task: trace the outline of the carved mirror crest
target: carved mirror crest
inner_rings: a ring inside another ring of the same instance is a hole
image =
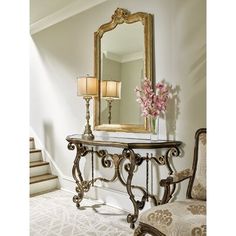
[[[111,21],[102,25],[94,34],[95,51],[95,75],[99,81],[99,96],[95,99],[94,116],[94,120],[95,130],[131,132],[148,132],[147,119],[141,116],[140,107],[136,100],[135,87],[140,86],[141,82],[144,78],[152,79],[152,48],[153,46],[152,15],[147,13],[139,12],[132,14],[127,9],[117,8],[111,18]]]

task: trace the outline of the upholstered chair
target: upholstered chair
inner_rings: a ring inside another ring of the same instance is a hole
[[[165,188],[164,194],[160,205],[151,208],[139,215],[139,224],[134,233],[135,236],[149,235],[166,236],[206,236],[206,128],[198,129],[195,135],[195,142],[194,155],[192,169],[188,169],[175,173],[167,178],[160,181],[160,185]],[[172,197],[175,190],[176,184],[187,179],[189,180],[186,197],[187,199],[183,201],[175,201],[168,203]]]

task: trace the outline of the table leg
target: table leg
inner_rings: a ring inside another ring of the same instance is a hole
[[[80,207],[80,203],[83,199],[84,195],[84,193],[89,191],[91,183],[91,181],[85,181],[82,176],[80,169],[80,163],[81,157],[86,155],[85,153],[87,152],[85,147],[80,144],[76,144],[70,143],[68,145],[68,149],[70,150],[74,150],[76,146],[77,151],[76,156],[77,157],[75,157],[72,169],[72,175],[77,185],[75,189],[77,193],[77,195],[74,195],[73,200],[74,203],[76,203],[76,207],[78,208]]]
[[[130,228],[134,229],[135,225],[133,224],[137,221],[139,212],[139,205],[135,198],[134,194],[132,192],[132,180],[135,167],[136,164],[135,159],[135,154],[133,150],[129,149],[124,149],[122,155],[130,161],[130,163],[126,164],[126,170],[128,171],[128,175],[126,184],[127,192],[132,203],[134,208],[134,214],[128,214],[127,218],[127,222],[130,223]]]

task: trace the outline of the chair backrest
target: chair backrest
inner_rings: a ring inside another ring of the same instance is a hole
[[[207,141],[206,128],[202,128],[198,130],[197,129],[195,136],[195,143],[194,152],[193,165],[192,170],[193,168],[193,174],[191,178],[190,179],[187,191],[187,198],[189,198],[201,200],[206,200],[206,147]]]

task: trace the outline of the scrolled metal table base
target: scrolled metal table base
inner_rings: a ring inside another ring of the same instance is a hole
[[[179,149],[176,147],[169,148],[165,154],[157,157],[147,154],[144,158],[139,154],[135,153],[133,149],[129,148],[124,148],[121,154],[111,154],[106,151],[108,150],[101,150],[97,151],[92,148],[89,148],[81,143],[75,143],[69,142],[68,147],[69,150],[74,150],[76,146],[76,157],[75,157],[72,169],[72,175],[75,181],[76,185],[75,189],[77,194],[73,197],[73,201],[76,205],[77,208],[80,208],[80,204],[84,197],[84,194],[89,191],[91,186],[93,186],[95,182],[99,180],[105,182],[112,182],[118,179],[120,183],[125,186],[131,202],[133,206],[133,213],[128,214],[127,221],[133,230],[135,226],[135,222],[138,220],[139,211],[143,209],[147,200],[152,199],[155,206],[156,205],[161,204],[161,201],[156,199],[154,195],[150,194],[148,190],[148,164],[150,160],[159,165],[166,165],[170,174],[174,173],[169,162],[169,158],[173,156],[178,156],[180,153]],[[114,172],[112,178],[110,179],[99,177],[94,178],[94,155],[101,159],[101,163],[104,168],[114,168]],[[143,163],[145,160],[147,164],[146,173],[146,188],[139,186],[132,185],[133,178],[135,169]],[[81,158],[86,156],[91,153],[91,158],[92,180],[84,180],[80,168],[80,162]],[[141,191],[142,196],[141,200],[136,200],[133,193],[133,189],[137,189]],[[127,180],[123,178],[121,172],[123,168],[128,174]],[[125,159],[127,163],[123,165]]]

